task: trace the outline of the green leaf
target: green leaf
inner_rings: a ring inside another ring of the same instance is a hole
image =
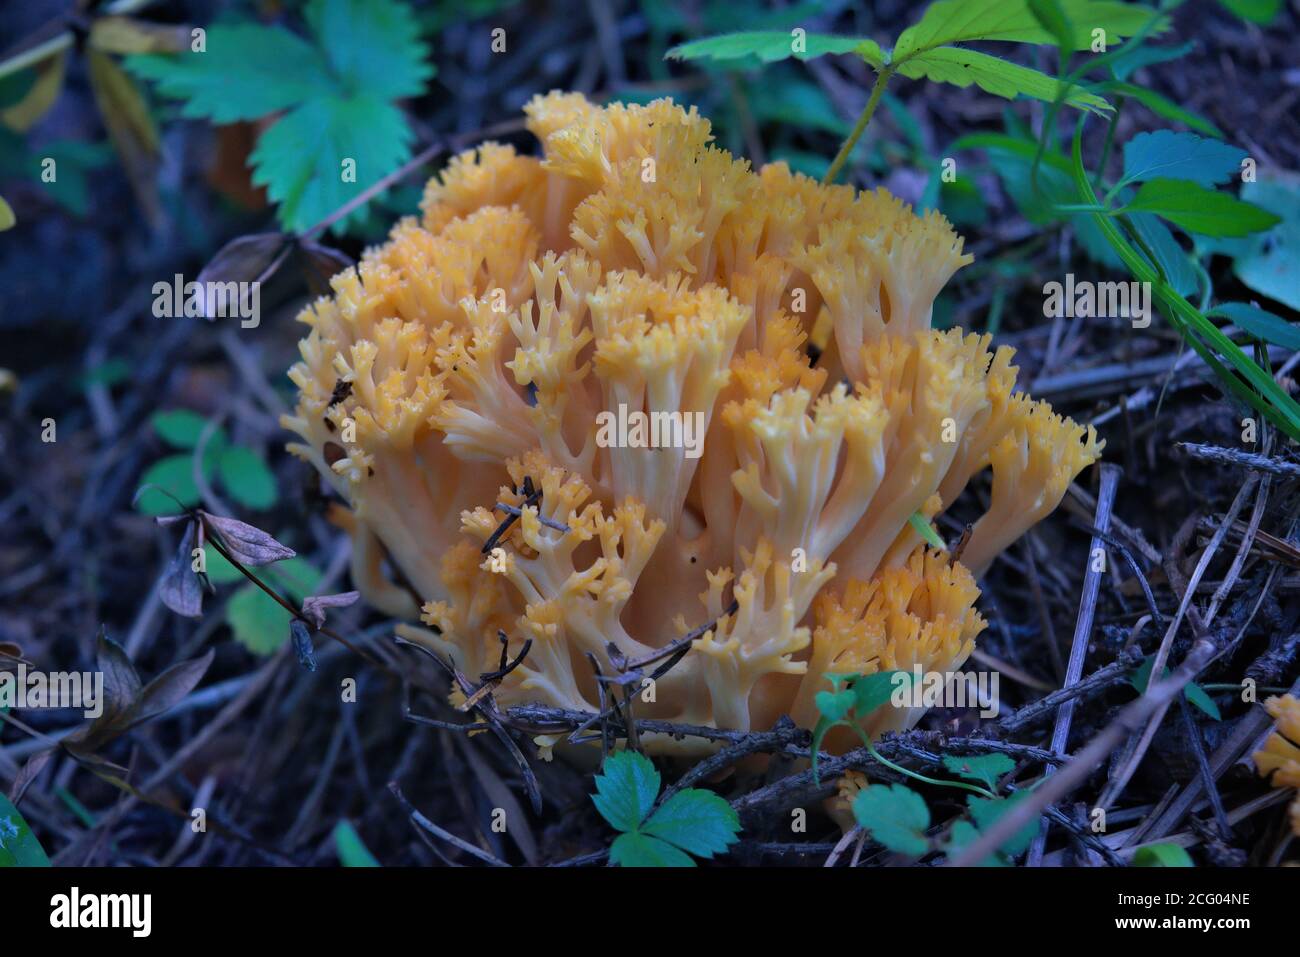
[[[953,824],[944,848],[950,856],[956,856],[957,852],[974,843],[980,836],[979,830],[969,821],[961,819]],[[984,860],[979,862],[976,866],[987,867],[998,867],[1007,866],[1007,861],[999,854],[995,853],[987,856]]]
[[[401,111],[393,104],[365,94],[346,98],[332,96],[312,100],[292,109],[262,134],[251,156],[254,185],[265,186],[271,199],[280,205],[280,221],[291,231],[305,231],[407,160],[412,134]],[[343,173],[345,160],[355,162],[355,182],[344,182]],[[358,216],[355,210],[337,229]]]
[[[983,798],[976,795],[968,795],[967,802],[972,817],[982,832],[986,832],[1005,814],[1022,801],[1027,799],[1032,792],[1028,790],[1021,790],[1007,798]],[[1001,845],[999,851],[1010,858],[1027,850],[1039,829],[1039,818],[1033,818]]]
[[[1179,845],[1171,843],[1161,843],[1141,847],[1137,849],[1133,859],[1134,866],[1143,867],[1194,867],[1195,865],[1185,849]]]
[[[898,64],[906,57],[947,44],[975,41],[999,41],[1053,44],[1057,42],[1053,34],[1040,23],[1025,0],[939,0],[928,7],[920,21],[902,33],[893,52],[893,61]],[[1107,46],[1139,31],[1156,12],[1149,7],[1136,4],[1090,0],[1061,0],[1062,11],[1073,25],[1073,48],[1078,51],[1092,48],[1092,29],[1105,29]],[[1164,16],[1153,32],[1160,32],[1168,23]]]
[[[625,867],[696,867],[695,862],[690,856],[662,840],[642,833],[633,832],[621,834],[612,844],[610,850],[610,862],[615,865]]]
[[[237,569],[222,555],[215,548],[204,545],[205,553],[206,573],[210,581],[214,584],[226,584],[246,580],[241,572]]]
[[[235,592],[226,607],[226,618],[236,639],[255,654],[270,655],[279,649],[289,637],[290,615],[285,609],[256,586],[250,583]],[[292,558],[258,570],[261,578],[273,587],[277,587],[293,601],[298,602],[312,593],[319,583],[321,576],[318,570],[304,559]]]
[[[1243,236],[1269,228],[1280,221],[1279,217],[1259,207],[1223,193],[1208,189],[1188,181],[1157,178],[1143,183],[1136,196],[1124,209],[1129,212],[1146,211],[1154,213],[1188,231],[1214,236]]]
[[[1060,0],[1028,0],[1028,6],[1036,21],[1054,40],[1064,55],[1073,49],[1074,32]]]
[[[905,688],[911,681],[911,673],[899,670],[889,670],[855,678],[852,683],[852,690],[855,697],[854,713],[856,718],[863,719],[891,700],[896,689]]]
[[[1147,213],[1133,213],[1125,217],[1133,230],[1154,258],[1154,262],[1171,286],[1181,295],[1190,295],[1197,287],[1197,278],[1188,254],[1177,242],[1170,231],[1157,216]]]
[[[304,16],[329,61],[332,71],[348,94],[364,94],[384,100],[419,95],[434,70],[427,61],[428,49],[420,39],[419,25],[408,5],[390,0],[310,0],[304,11]]]
[[[257,453],[243,446],[232,446],[222,451],[218,460],[218,474],[224,487],[237,502],[249,508],[266,509],[275,504],[278,494],[275,476]]]
[[[796,52],[796,38],[792,31],[761,31],[732,33],[689,42],[667,50],[666,57],[685,60],[706,59],[721,61],[755,58],[766,64],[794,57],[803,61],[829,54],[858,53],[875,67],[884,62],[879,45],[868,38],[835,36],[822,34],[804,34],[803,48]]]
[[[333,835],[339,860],[344,867],[380,867],[379,863],[366,846],[350,821],[340,820],[334,830]]]
[[[932,546],[941,550],[946,549],[946,544],[933,526],[929,519],[921,512],[915,512],[909,518],[909,523],[921,538]]]
[[[998,779],[1009,772],[1015,767],[1015,762],[1008,756],[999,752],[976,756],[966,755],[960,756],[944,755],[942,760],[946,769],[964,778],[984,784],[991,789],[995,789]]]
[[[1188,702],[1202,711],[1214,720],[1221,721],[1221,714],[1215,702],[1198,684],[1190,683],[1184,687],[1184,694]],[[1129,677],[1129,682],[1140,694],[1144,694],[1150,681],[1155,658],[1152,654],[1144,660]],[[1170,672],[1166,666],[1161,679],[1167,678]]]
[[[852,690],[845,689],[838,691],[819,691],[815,696],[815,704],[823,718],[833,723],[842,720],[855,705],[855,696]]]
[[[175,409],[154,414],[151,419],[152,426],[157,434],[170,445],[179,449],[192,449],[196,447],[202,434],[208,423],[204,417],[192,411],[184,409]],[[217,428],[209,441],[209,446],[216,445],[221,446],[225,444],[224,432]]]
[[[1118,52],[1111,62],[1111,69],[1120,80],[1126,80],[1139,70],[1147,66],[1182,59],[1195,49],[1196,45],[1194,41],[1168,46],[1157,46],[1136,41],[1125,44]]]
[[[4,794],[0,792],[0,868],[11,867],[50,867],[50,862],[44,850],[21,814]]]
[[[726,800],[709,790],[691,788],[683,790],[671,796],[640,828],[641,833],[662,839],[697,857],[710,858],[723,851],[738,839],[740,824],[738,815]]]
[[[125,58],[126,67],[140,77],[155,81],[158,89],[165,96],[185,100],[181,115],[191,118],[205,118],[220,124],[259,118],[295,106],[311,98],[337,90],[337,83],[322,52],[305,40],[283,28],[248,24],[208,27],[205,52],[188,51],[175,55],[138,55]]]
[[[1161,117],[1180,123],[1214,137],[1222,137],[1222,131],[1203,117],[1183,107],[1155,91],[1130,83],[1118,81],[1111,81],[1100,84],[1097,91],[1133,99]]]
[[[949,83],[964,88],[974,83],[986,92],[1009,99],[1024,95],[1049,102],[1056,100],[1060,81],[1041,72],[986,54],[957,47],[942,47],[912,56],[897,67],[899,73],[913,79],[927,78],[932,81]],[[1062,101],[1068,105],[1091,112],[1100,113],[1113,109],[1107,101],[1077,85],[1070,85]]]
[[[918,857],[929,849],[929,841],[925,833],[930,824],[930,813],[923,798],[914,791],[902,785],[872,785],[859,792],[853,803],[854,818],[870,835],[873,840],[890,850]]]
[[[1235,302],[1218,304],[1207,315],[1226,318],[1234,324],[1262,342],[1276,344],[1292,350],[1300,350],[1300,325],[1285,320],[1271,313],[1248,304]]]
[[[1227,181],[1240,171],[1246,152],[1213,139],[1206,139],[1191,133],[1160,130],[1138,133],[1123,146],[1124,172],[1117,186],[1129,183],[1149,181],[1158,178],[1193,182],[1207,187]]]
[[[146,489],[139,497],[136,503],[136,509],[144,514],[153,516],[174,514],[181,508],[187,508],[200,502],[200,494],[193,476],[193,457],[189,454],[178,454],[163,458],[148,468],[140,477],[139,485],[155,485],[174,496],[175,500],[157,489]]]
[[[0,195],[0,231],[6,231],[16,225],[16,217],[9,203]]]
[[[1294,173],[1262,172],[1257,181],[1243,184],[1240,197],[1278,215],[1283,221],[1270,231],[1256,234],[1244,241],[1245,248],[1234,255],[1234,274],[1253,291],[1300,311],[1300,282],[1295,281],[1300,272],[1300,176]]]
[[[1265,26],[1271,22],[1282,7],[1282,0],[1220,0],[1221,5],[1242,19]]]
[[[651,808],[660,789],[661,779],[658,771],[647,757],[635,751],[620,751],[606,758],[601,773],[595,777],[596,792],[592,799],[598,811],[615,829],[622,831],[635,831]]]

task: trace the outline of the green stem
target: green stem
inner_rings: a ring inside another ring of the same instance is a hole
[[[863,741],[866,748],[873,758],[882,764],[906,776],[921,782],[936,786],[949,787],[967,790],[991,798],[997,797],[994,793],[979,786],[962,782],[941,780],[929,777],[895,763],[886,758],[877,751],[870,739],[855,722],[853,726]]]
[[[822,180],[823,184],[830,184],[834,182],[856,144],[872,118],[893,71],[893,67],[885,66],[878,73],[868,101],[851,132],[842,145]]]

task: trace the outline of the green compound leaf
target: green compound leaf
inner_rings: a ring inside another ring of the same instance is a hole
[[[346,93],[365,94],[384,99],[395,99],[419,95],[434,72],[432,65],[426,61],[429,50],[420,39],[420,27],[408,5],[390,0],[311,0],[303,15]]]
[[[621,751],[606,758],[601,774],[595,777],[596,794],[591,797],[597,809],[610,825],[621,831],[635,831],[651,808],[660,789],[661,779],[659,773],[650,760],[639,752]]]
[[[250,449],[242,446],[233,446],[222,451],[218,459],[217,472],[224,487],[237,502],[251,509],[265,509],[274,505],[278,497],[277,483],[274,475],[260,456]]]
[[[1194,863],[1185,849],[1180,845],[1169,843],[1162,843],[1140,847],[1136,852],[1133,859],[1133,865],[1140,867],[1195,867]]]
[[[998,753],[977,756],[967,755],[958,756],[944,755],[942,760],[946,769],[962,777],[985,785],[991,789],[996,788],[997,781],[1015,767],[1015,763],[1008,755]]]
[[[695,861],[688,855],[665,841],[643,833],[632,832],[621,834],[613,843],[610,850],[610,863],[624,867],[696,867]]]
[[[181,115],[190,118],[204,118],[220,124],[259,118],[288,108],[337,88],[326,59],[319,49],[284,28],[246,24],[208,27],[204,52],[187,51],[176,55],[147,54],[127,57],[124,64],[136,75],[156,82],[159,92],[169,97],[186,100]]]
[[[50,862],[44,850],[21,814],[3,793],[0,793],[0,868],[11,867],[50,867]]]
[[[801,38],[792,31],[756,31],[725,34],[687,43],[671,48],[665,57],[685,60],[706,59],[721,61],[756,58],[767,64],[790,58],[806,60],[829,54],[841,54],[857,52],[870,62],[883,60],[879,46],[869,38],[836,36],[820,34],[804,34]]]
[[[740,824],[738,815],[726,800],[710,791],[702,789],[685,789],[671,796],[640,828],[641,833],[659,838],[697,857],[710,858],[723,851],[738,839]]]
[[[919,857],[929,849],[929,840],[925,834],[930,824],[930,814],[923,798],[914,791],[902,785],[872,785],[859,792],[853,803],[853,810],[856,820],[876,842],[893,851]]]
[[[1280,221],[1279,216],[1227,194],[1208,189],[1190,181],[1156,178],[1143,183],[1136,196],[1125,208],[1126,212],[1146,211],[1154,213],[1188,231],[1211,236],[1244,236],[1270,228]]]
[[[1245,151],[1212,139],[1206,139],[1191,133],[1160,130],[1140,133],[1123,145],[1124,173],[1118,185],[1160,178],[1193,182],[1207,187],[1227,181],[1240,172],[1241,162],[1247,155]]]
[[[250,157],[254,169],[253,184],[266,187],[270,198],[280,205],[280,219],[290,231],[305,231],[348,202],[409,158],[410,130],[400,110],[393,104],[366,94],[349,97],[330,96],[309,101],[293,108],[263,133]]]
[[[237,591],[231,598],[226,609],[226,618],[237,640],[256,655],[270,655],[279,649],[289,637],[290,614],[255,585],[249,583]],[[313,592],[319,583],[322,574],[305,559],[292,558],[258,570],[264,581],[288,595],[293,602],[298,603]]]

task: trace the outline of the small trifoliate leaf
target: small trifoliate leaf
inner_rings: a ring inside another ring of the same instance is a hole
[[[153,485],[159,487],[147,489],[141,493],[136,502],[136,510],[151,516],[172,514],[178,510],[177,500],[185,509],[199,502],[200,494],[193,475],[193,460],[191,454],[186,453],[166,457],[153,464],[140,477],[139,485]],[[174,497],[175,501],[158,489],[164,490]]]
[[[651,760],[638,752],[622,751],[606,757],[601,773],[595,777],[596,793],[591,797],[597,809],[610,825],[621,831],[635,831],[654,803],[660,789],[661,779]]]
[[[697,857],[709,858],[723,851],[738,839],[740,824],[738,815],[726,800],[708,790],[690,788],[676,793],[660,806],[640,828],[641,833],[660,838]]]
[[[942,760],[946,769],[964,778],[984,784],[991,789],[995,788],[999,778],[1011,771],[1015,766],[1015,762],[1008,756],[999,752],[983,755],[964,755],[958,756],[944,755]]]
[[[929,849],[929,840],[924,833],[930,824],[930,814],[923,797],[903,785],[872,785],[859,792],[853,803],[853,812],[858,823],[868,832],[872,839],[893,851],[919,857]]]

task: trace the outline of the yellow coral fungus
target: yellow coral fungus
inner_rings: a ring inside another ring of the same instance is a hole
[[[1300,700],[1290,694],[1271,697],[1265,702],[1266,711],[1275,719],[1277,728],[1266,740],[1263,748],[1252,755],[1259,774],[1271,778],[1274,785],[1281,787],[1300,788]],[[1292,832],[1300,837],[1300,793],[1298,793],[1289,810]]]
[[[531,702],[591,711],[600,705],[592,661],[606,674],[696,632],[687,655],[641,692],[639,714],[740,730],[767,726],[784,713],[811,725],[825,674],[913,668],[945,672],[961,667],[982,627],[974,575],[1058,503],[1070,481],[1100,454],[1097,436],[1016,391],[1011,349],[991,349],[989,337],[929,328],[934,297],[969,257],[949,224],[935,212],[921,217],[888,193],[821,185],[776,163],[757,171],[714,145],[707,120],[668,101],[599,107],[577,94],[551,93],[527,105],[528,127],[542,144],[540,159],[488,142],[455,158],[426,189],[421,220],[407,219],[300,316],[310,329],[292,372],[300,400],[284,424],[302,439],[291,448],[316,466],[349,506],[336,520],[354,537],[354,579],[381,609],[409,619],[423,606],[424,639],[471,679],[495,669],[504,632],[513,657],[528,639],[531,650],[493,691],[502,707]],[[976,525],[962,565],[922,545],[908,518],[939,515],[986,468],[992,471],[991,505]],[[870,718],[871,733],[913,725],[921,709],[909,708]],[[810,361],[806,340],[821,325],[832,330],[820,362]],[[690,752],[703,744],[664,737],[645,741],[660,752]]]

